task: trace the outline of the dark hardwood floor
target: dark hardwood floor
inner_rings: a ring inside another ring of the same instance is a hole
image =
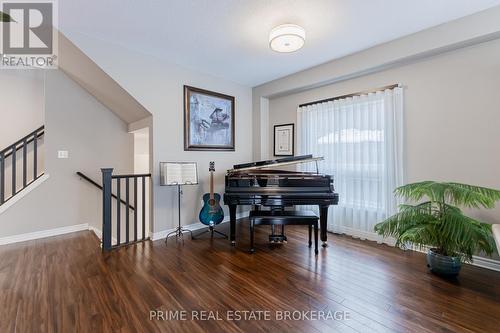
[[[307,246],[307,227],[287,227],[288,245],[270,247],[266,243],[269,227],[257,227],[256,238],[257,251],[253,256],[247,253],[248,242],[247,221],[241,221],[238,228],[238,246],[232,249],[227,240],[186,240],[184,247],[172,240],[166,248],[163,241],[149,242],[102,254],[98,246],[98,239],[90,232],[82,232],[0,247],[0,332],[224,332],[258,332],[262,331],[293,332],[500,332],[500,273],[466,265],[457,281],[444,280],[428,273],[424,255],[330,234],[328,248],[321,249],[318,258]],[[217,311],[223,320],[231,310],[270,311],[273,320],[278,311],[346,311],[350,318],[346,320],[274,320],[266,321],[244,320],[237,321],[221,320],[149,320],[150,311],[156,309],[167,311],[186,310],[190,315],[192,311],[206,310]]]

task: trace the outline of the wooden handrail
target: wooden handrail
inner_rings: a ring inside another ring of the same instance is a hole
[[[22,149],[24,145],[24,141],[27,140],[26,144],[33,142],[35,134],[37,135],[37,139],[44,135],[44,126],[41,126],[41,127],[27,135],[13,144],[7,147],[0,151],[0,155],[5,154],[4,157],[5,158],[11,155],[14,148],[16,148],[16,151]],[[20,148],[16,146],[21,145]]]
[[[30,168],[32,173],[33,181],[39,178],[38,171],[38,157],[37,150],[39,138],[44,135],[44,126],[42,126],[4,149],[0,150],[0,205],[4,204],[6,200],[5,186],[6,182],[5,171],[7,158],[11,156],[11,174],[10,178],[11,184],[11,197],[15,196],[20,191],[27,187],[32,181],[30,183],[30,175],[28,175],[28,168]],[[22,165],[22,186],[20,190],[18,190],[17,183],[17,168],[16,168],[18,160]],[[28,144],[33,143],[33,162],[32,167],[28,165]],[[22,154],[17,155],[17,150],[22,150]]]
[[[151,174],[135,174],[113,175],[113,168],[101,168],[102,178],[102,187],[97,184],[102,190],[102,248],[104,252],[122,246],[128,245],[147,240],[146,229],[146,212],[148,208],[146,206],[146,183],[147,179],[151,184]],[[116,218],[112,215],[113,208],[112,199],[117,197],[112,193],[114,179],[117,186],[115,186],[118,197],[121,199],[121,189],[122,179],[125,179],[125,202],[122,200],[116,200]],[[126,214],[124,223],[122,223],[121,208],[121,203],[125,204]],[[133,202],[135,207],[132,217],[128,209],[133,209],[130,203]],[[140,222],[142,225],[142,238],[139,234]],[[116,236],[116,241],[113,241],[113,231]],[[141,189],[138,188],[140,178]],[[124,233],[124,242],[121,238]],[[142,203],[138,202],[140,197]],[[141,216],[138,215],[140,210]],[[121,229],[125,226],[125,230]],[[95,185],[97,183],[91,182]],[[131,190],[133,191],[131,196]]]
[[[133,174],[117,175],[113,175],[112,178],[113,179],[133,178],[139,178],[146,177],[144,178],[151,177],[151,173],[147,173],[149,174]]]
[[[103,189],[103,187],[99,184],[81,172],[77,172],[75,173],[83,179],[90,183],[102,191]],[[116,195],[112,193],[111,196],[117,200],[119,199]],[[131,205],[129,205],[129,206],[131,210],[135,210],[135,207]],[[126,204],[126,201],[125,201],[120,198],[120,202],[124,204]]]

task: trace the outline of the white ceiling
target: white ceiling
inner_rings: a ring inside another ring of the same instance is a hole
[[[255,86],[340,57],[500,4],[500,0],[140,0],[59,0],[59,26],[62,31],[69,34],[77,32],[131,49],[161,58],[198,71],[234,81],[247,86]],[[281,54],[271,51],[268,46],[268,34],[273,27],[285,23],[294,23],[305,27],[307,36],[304,48],[293,54]]]

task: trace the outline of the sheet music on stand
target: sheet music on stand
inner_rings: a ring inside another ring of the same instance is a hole
[[[160,186],[177,186],[178,196],[178,225],[175,230],[167,234],[165,241],[167,243],[168,238],[174,234],[177,240],[182,239],[183,244],[184,242],[183,233],[188,232],[191,234],[191,239],[193,239],[192,231],[183,227],[181,223],[181,198],[183,193],[182,186],[187,185],[194,185],[198,184],[197,166],[196,162],[160,162]]]
[[[161,177],[160,185],[164,186],[187,185],[193,185],[198,184],[197,166],[196,162],[160,162],[160,179]]]

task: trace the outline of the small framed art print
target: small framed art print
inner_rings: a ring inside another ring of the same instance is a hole
[[[294,156],[294,125],[292,122],[291,124],[275,125],[274,128],[274,156]]]

